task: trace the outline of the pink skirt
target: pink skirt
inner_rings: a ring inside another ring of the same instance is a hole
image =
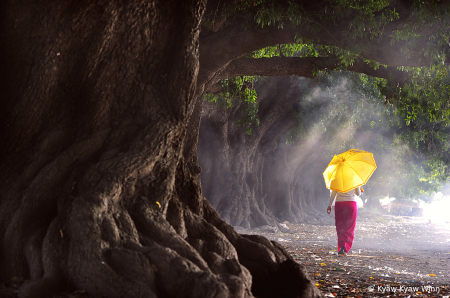
[[[340,202],[335,202],[335,222],[337,234],[338,242],[338,252],[341,247],[345,247],[345,251],[349,252],[352,246],[354,237],[356,224],[357,214],[357,203],[354,201],[344,201]]]

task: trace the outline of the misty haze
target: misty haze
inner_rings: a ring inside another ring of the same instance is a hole
[[[257,95],[259,124],[242,125],[240,121],[246,116],[245,103],[236,101],[231,105],[220,104],[222,99],[212,102],[205,101],[202,116],[198,148],[199,161],[202,169],[201,180],[204,194],[221,216],[242,233],[262,235],[286,247],[296,260],[308,267],[308,271],[325,293],[342,294],[367,290],[373,283],[384,284],[395,283],[399,287],[409,285],[429,286],[447,284],[450,273],[450,220],[447,215],[450,209],[449,190],[444,173],[437,175],[430,160],[432,155],[412,147],[411,126],[406,124],[403,115],[395,112],[395,108],[385,100],[373,78],[349,72],[321,73],[315,80],[290,76],[275,78],[260,78],[253,82]],[[364,192],[358,199],[358,217],[353,247],[347,259],[338,259],[336,247],[337,240],[333,212],[328,216],[325,211],[330,193],[325,186],[322,174],[333,155],[354,148],[372,152],[378,167],[364,187]],[[433,129],[415,132],[430,135],[449,132],[445,125],[433,124]],[[431,140],[431,146],[441,146],[440,151],[448,149],[448,144],[438,144],[443,140]],[[392,295],[392,288],[380,293],[375,289],[372,295]],[[440,295],[435,289],[427,288],[426,294]]]

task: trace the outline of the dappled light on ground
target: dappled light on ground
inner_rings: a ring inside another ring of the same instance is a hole
[[[373,252],[350,254],[346,257],[337,256],[335,251],[329,251],[328,247],[324,247],[320,245],[313,245],[306,247],[302,247],[287,245],[286,248],[297,261],[305,266],[308,272],[316,281],[316,286],[323,291],[326,297],[385,297],[389,296],[408,297],[423,295],[427,297],[432,296],[439,297],[443,295],[449,295],[450,291],[448,283],[439,283],[439,279],[435,273],[417,272],[417,268],[408,268],[408,264],[414,261],[406,256],[387,255]],[[442,271],[429,270],[442,276]]]
[[[283,245],[296,261],[304,265],[320,290],[324,292],[325,297],[450,297],[450,230],[447,224],[434,224],[423,218],[380,215],[361,211],[357,224],[355,239],[352,250],[347,257],[338,256],[336,250],[336,234],[334,225],[284,224],[290,230],[283,233],[263,233],[267,237]]]

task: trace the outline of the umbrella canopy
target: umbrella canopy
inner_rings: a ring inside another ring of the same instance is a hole
[[[347,192],[366,183],[376,168],[375,160],[372,153],[356,149],[352,149],[338,155],[335,155],[327,167],[323,174],[326,186],[328,189],[335,190],[339,192]]]

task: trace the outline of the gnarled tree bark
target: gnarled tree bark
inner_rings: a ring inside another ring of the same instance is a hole
[[[183,146],[190,114],[194,108],[194,96],[198,71],[198,45],[199,25],[205,5],[204,1],[47,1],[44,6],[34,1],[9,0],[1,3],[0,64],[1,111],[0,193],[0,279],[5,280],[17,276],[30,280],[20,289],[19,297],[45,297],[48,293],[68,289],[83,289],[95,297],[317,297],[321,295],[304,271],[281,246],[262,237],[239,235],[223,221],[203,196],[196,179],[198,173],[183,156]]]

